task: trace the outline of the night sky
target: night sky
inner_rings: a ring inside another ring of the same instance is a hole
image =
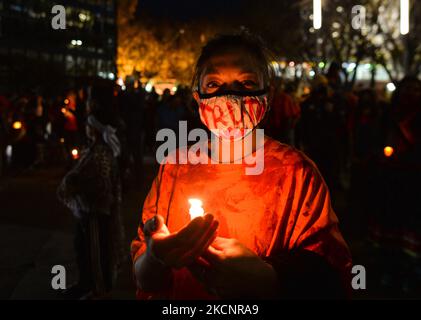
[[[236,15],[241,14],[249,1],[247,0],[215,0],[209,1],[187,0],[179,0],[175,1],[171,0],[139,0],[138,11],[140,13],[148,13],[148,15],[159,18],[166,18],[170,17],[172,20],[185,21],[195,20],[197,18],[205,17],[210,18],[213,16],[220,16],[222,15],[228,17],[233,14]]]
[[[232,18],[237,19],[243,16],[248,15],[252,12],[251,7],[257,5],[262,9],[258,11],[268,11],[269,13],[275,4],[278,8],[280,6],[288,5],[288,1],[284,0],[272,1],[274,0],[260,0],[257,4],[256,0],[215,0],[209,1],[187,0],[173,1],[175,0],[139,0],[138,13],[146,14],[158,18],[170,18],[171,20],[184,21],[190,21],[199,18],[204,18],[211,19],[215,17],[226,19]]]
[[[139,0],[137,13],[139,20],[146,21],[150,24],[155,25],[169,24],[171,26],[181,28],[193,23],[196,30],[200,28],[200,23],[218,32],[230,32],[238,30],[243,27],[265,39],[267,43],[271,44],[273,50],[292,56],[298,55],[297,50],[297,44],[300,40],[297,36],[297,32],[291,32],[291,30],[298,30],[298,24],[300,19],[296,1],[280,0],[215,0],[209,1],[187,0],[174,1],[172,0]]]

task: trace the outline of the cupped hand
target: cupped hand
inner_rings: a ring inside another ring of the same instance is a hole
[[[190,264],[203,254],[216,237],[218,223],[210,213],[202,217],[198,217],[194,219],[182,229],[175,233],[170,232],[164,222],[164,217],[157,215],[146,222],[143,230],[145,235],[147,246],[146,254],[168,267],[179,269]]]
[[[276,273],[272,267],[244,245],[235,239],[217,237],[214,241],[199,259],[189,266],[190,271],[202,282],[209,291],[224,299],[254,298],[255,299],[273,299],[277,298],[278,292],[278,279]]]

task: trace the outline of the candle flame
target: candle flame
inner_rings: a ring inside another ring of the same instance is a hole
[[[192,198],[187,201],[190,203],[189,215],[190,214],[192,220],[197,217],[205,215],[204,214],[204,210],[202,207],[202,201],[199,199],[194,199]]]

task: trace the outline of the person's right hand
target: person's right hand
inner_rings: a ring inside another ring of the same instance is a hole
[[[194,219],[182,229],[175,233],[170,233],[164,222],[164,217],[157,215],[146,222],[143,229],[147,246],[146,254],[154,259],[159,261],[165,266],[178,269],[189,265],[201,256],[207,249],[216,237],[216,231],[219,224],[210,213],[202,217],[198,217]]]

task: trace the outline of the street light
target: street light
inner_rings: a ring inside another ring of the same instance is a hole
[[[410,12],[409,5],[409,0],[400,0],[400,33],[403,35],[405,35],[409,33],[409,10]]]
[[[316,30],[321,28],[322,24],[322,0],[313,0],[313,26]]]

